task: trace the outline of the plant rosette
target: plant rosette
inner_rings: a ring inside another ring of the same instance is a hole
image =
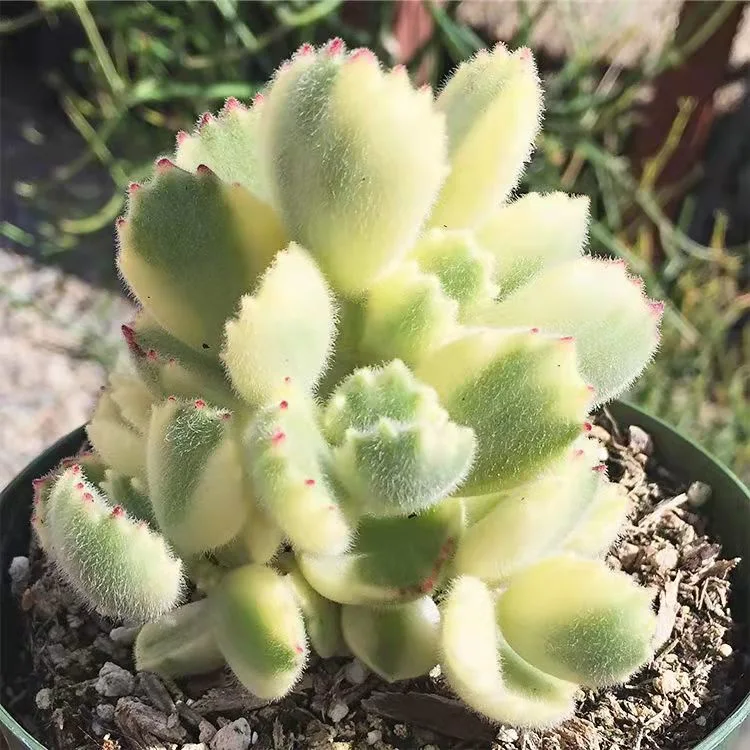
[[[584,254],[589,202],[559,193],[512,198],[542,121],[542,89],[531,52],[497,46],[460,65],[439,94],[413,88],[404,69],[384,70],[369,50],[348,51],[337,39],[319,49],[304,44],[248,107],[231,98],[217,116],[205,114],[193,134],[179,133],[174,155],[157,159],[151,180],[130,186],[127,214],[117,221],[119,271],[141,308],[124,330],[126,356],[112,373],[86,430],[92,450],[66,458],[34,481],[32,524],[37,544],[71,590],[100,616],[140,625],[132,652],[136,670],[178,680],[224,666],[255,700],[278,701],[300,687],[308,663],[350,653],[380,678],[397,684],[439,669],[447,689],[486,722],[534,730],[554,727],[573,717],[580,692],[621,685],[654,659],[660,632],[653,591],[605,560],[627,517],[628,499],[607,476],[606,449],[592,434],[592,413],[631,385],[657,350],[663,304],[649,299],[623,264]]]

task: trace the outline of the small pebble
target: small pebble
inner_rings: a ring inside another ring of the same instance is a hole
[[[518,732],[514,729],[510,727],[501,727],[498,735],[498,739],[507,742],[516,742],[519,737]]]
[[[60,625],[56,623],[49,629],[47,636],[49,641],[54,642],[58,642],[62,641],[65,636],[66,630]]]
[[[403,724],[399,723],[394,726],[393,731],[396,736],[402,739],[408,737],[409,733],[407,726]]]
[[[67,668],[67,667],[70,662],[69,652],[59,643],[51,643],[46,646],[46,652],[48,657],[55,668],[61,671]]]
[[[710,498],[712,491],[711,487],[709,485],[699,481],[694,481],[688,488],[686,493],[689,504],[694,507],[699,507],[706,503]]]
[[[72,614],[68,614],[67,618],[68,626],[72,629],[76,629],[80,628],[83,624],[83,619],[77,615]]]
[[[246,719],[240,718],[224,727],[217,732],[210,743],[211,750],[245,750],[249,747],[252,737],[252,731]]]
[[[37,708],[43,711],[51,710],[52,704],[52,690],[48,688],[43,688],[37,692],[35,699]]]
[[[354,685],[360,685],[367,679],[367,670],[363,664],[358,660],[355,659],[346,665],[345,672],[345,676],[348,682]]]
[[[629,433],[629,446],[635,454],[644,454],[649,457],[653,452],[653,442],[650,435],[637,425],[630,425],[628,429]]]
[[[668,670],[655,679],[656,689],[664,695],[672,693],[680,689],[680,683],[675,672]]]
[[[254,730],[251,735],[251,745],[255,745],[258,741],[259,737],[258,733]]]
[[[96,707],[96,713],[99,718],[103,721],[107,722],[111,722],[114,720],[115,710],[114,706],[109,704],[98,704]]]
[[[209,720],[202,719],[198,727],[199,734],[198,738],[200,743],[207,743],[211,741],[218,731]]]
[[[106,662],[102,667],[99,673],[99,677],[96,683],[95,688],[98,693],[107,697],[122,697],[131,695],[135,686],[135,678],[130,672],[111,662]]]
[[[344,703],[336,700],[328,710],[328,717],[335,723],[342,721],[349,712],[348,706]]]
[[[701,727],[706,725],[707,723],[707,719],[704,715],[699,715],[695,720],[697,725]]]
[[[679,555],[676,549],[671,544],[661,549],[654,555],[653,559],[660,570],[672,570],[677,567],[679,560]]]
[[[109,636],[112,641],[118,644],[125,645],[132,645],[137,637],[140,627],[127,627],[119,626],[111,629]]]
[[[366,737],[366,741],[368,745],[374,745],[382,740],[382,732],[379,730],[372,730],[367,733]]]
[[[30,576],[30,566],[28,557],[22,556],[17,556],[12,559],[8,569],[8,571],[11,581],[11,591],[16,596],[20,596],[27,587]]]
[[[206,745],[203,743],[197,743],[195,744],[187,744],[183,745],[181,750],[206,750]]]
[[[721,656],[725,657],[729,657],[733,652],[732,646],[727,643],[723,643],[718,647],[718,652]]]

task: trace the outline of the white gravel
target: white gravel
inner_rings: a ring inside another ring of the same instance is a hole
[[[105,363],[120,344],[119,326],[131,317],[133,308],[124,298],[110,292],[97,289],[53,267],[37,265],[27,258],[0,247],[0,430],[0,487],[4,487],[25,465],[46,447],[88,419],[97,393],[105,378]]]

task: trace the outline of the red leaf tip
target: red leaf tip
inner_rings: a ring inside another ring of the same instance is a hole
[[[345,46],[343,40],[337,37],[329,41],[325,48],[326,54],[330,56],[336,56],[342,54],[344,51]]]
[[[305,479],[305,482],[304,482],[306,486],[313,486],[316,484],[316,480],[312,478]]]
[[[651,315],[657,319],[661,318],[664,312],[664,302],[660,301],[654,301],[648,303],[648,307]]]
[[[114,518],[122,517],[124,514],[124,510],[121,505],[117,505],[112,509],[111,516]]]
[[[606,470],[606,465],[602,463],[594,467],[593,466],[593,471],[600,473],[604,473]]]
[[[183,144],[189,137],[189,134],[185,131],[182,130],[177,132],[176,137],[176,141],[178,146]]]
[[[156,161],[156,165],[157,169],[161,170],[165,170],[170,169],[175,167],[174,163],[170,159],[166,157],[162,157]]]
[[[585,421],[582,426],[584,431],[586,432],[590,432],[593,428],[593,426],[590,422],[586,421]]]
[[[540,329],[537,327],[532,327],[529,332],[532,334],[536,334],[539,333]]]
[[[558,339],[560,342],[565,343],[572,343],[576,340],[574,336],[563,336]]]
[[[279,408],[283,410],[289,409],[288,408],[289,405],[287,400],[282,400],[279,405]]]
[[[363,61],[369,63],[374,63],[378,61],[373,51],[368,48],[358,48],[351,52],[348,59],[352,62],[359,61]]]
[[[206,126],[214,120],[214,116],[209,112],[204,112],[200,117],[198,123],[198,128],[200,129]]]
[[[196,409],[201,409],[205,407],[206,406],[206,402],[202,399],[197,399],[194,401],[194,405]]]
[[[528,47],[524,47],[519,49],[518,54],[519,59],[525,62],[531,61],[532,57],[532,50]]]
[[[265,100],[265,96],[261,93],[257,93],[253,98],[253,105],[262,105]]]
[[[225,101],[224,108],[226,111],[230,111],[241,108],[241,103],[236,97],[230,96]]]
[[[314,51],[314,47],[309,43],[303,43],[297,50],[295,54],[299,56],[307,56],[312,55]]]
[[[272,444],[277,445],[284,441],[286,437],[285,433],[281,430],[277,430],[271,437]]]
[[[140,190],[142,186],[137,182],[131,182],[128,186],[127,190],[129,194],[133,194],[139,190]]]
[[[84,492],[82,497],[84,501],[89,502],[93,502],[93,497],[92,493],[88,492]]]
[[[124,217],[118,217],[115,223],[117,228],[121,228],[125,225],[126,221]]]
[[[213,172],[207,165],[203,164],[199,164],[196,169],[197,174],[203,174],[207,175],[209,174],[213,174]]]

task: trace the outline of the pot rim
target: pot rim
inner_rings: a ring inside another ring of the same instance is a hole
[[[698,453],[719,472],[724,475],[727,482],[750,505],[750,491],[733,471],[672,425],[650,414],[634,404],[627,402],[617,401],[606,408],[635,424],[645,424],[650,431],[669,432],[678,438],[686,448]],[[35,457],[14,478],[0,494],[0,505],[39,472],[37,466],[43,457],[51,457],[62,451],[63,447],[85,437],[84,429],[82,425],[58,440]],[[732,713],[692,750],[714,750],[750,717],[750,692]],[[9,742],[14,738],[29,750],[49,750],[15,720],[11,714],[0,703],[0,730],[10,733]],[[746,594],[750,598],[750,590]]]

